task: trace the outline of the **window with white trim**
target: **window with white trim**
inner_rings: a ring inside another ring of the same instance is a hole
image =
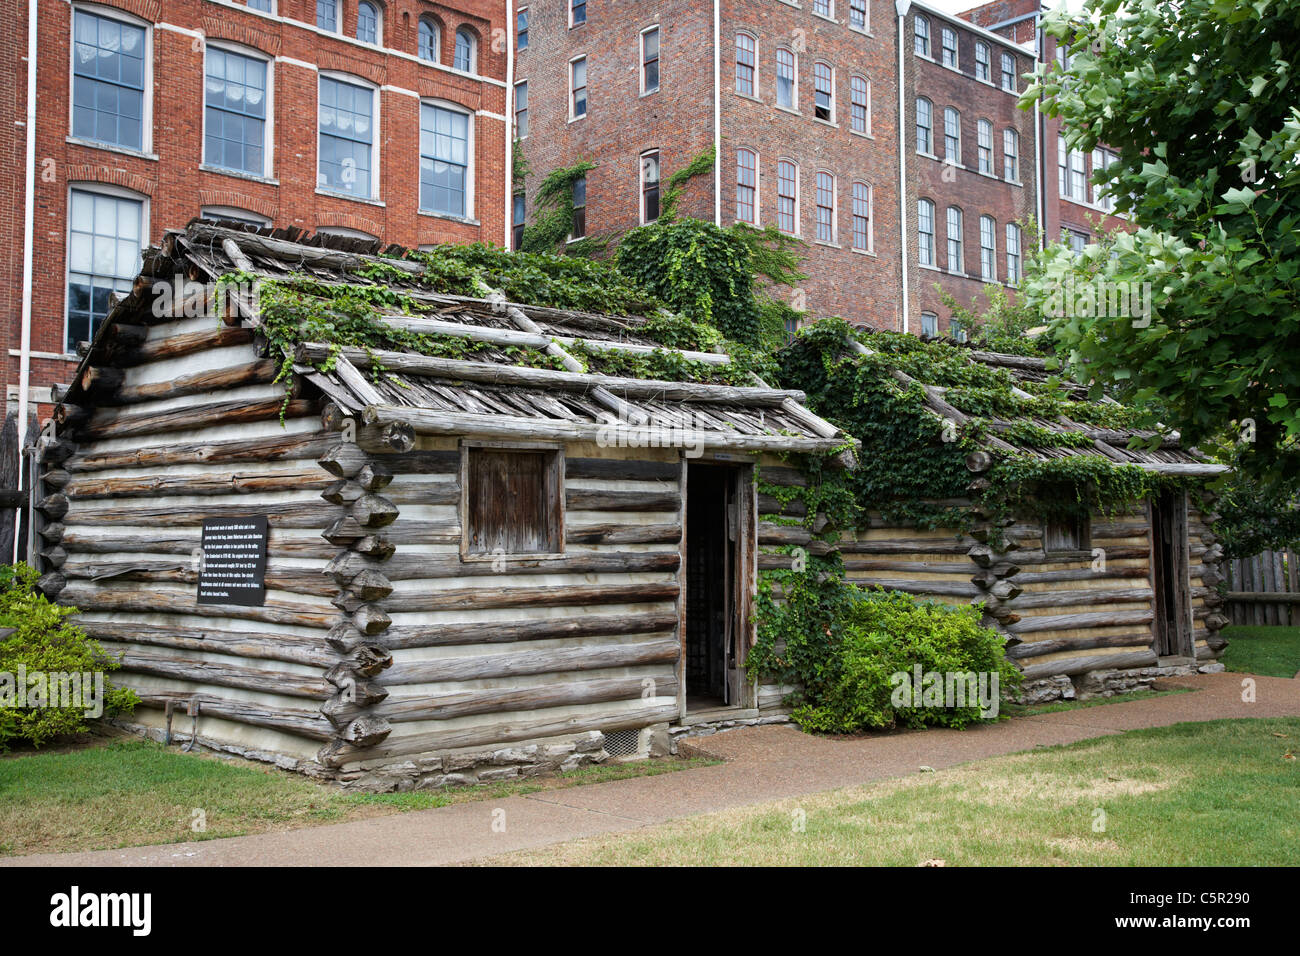
[[[936,313],[926,311],[921,313],[921,323],[920,335],[923,337],[937,337],[938,333],[938,317]]]
[[[752,97],[757,95],[756,72],[757,48],[757,39],[751,35],[746,33],[737,33],[736,38],[735,67],[736,93]]]
[[[1001,84],[1003,89],[1012,92],[1017,92],[1017,84],[1015,60],[1014,56],[1008,52],[1001,55]]]
[[[818,61],[814,66],[814,89],[815,93],[814,108],[814,118],[828,122],[834,122],[835,117],[834,88],[834,71],[828,63]]]
[[[573,207],[573,214],[572,225],[569,237],[570,241],[585,238],[587,229],[586,218],[587,190],[587,181],[585,175],[574,179],[571,192]]]
[[[928,18],[918,14],[914,19],[914,52],[925,57],[930,57],[930,26]]]
[[[381,33],[380,12],[378,7],[367,0],[362,0],[357,7],[356,39],[364,43],[379,44]]]
[[[1012,223],[1007,223],[1005,231],[1006,261],[1007,273],[1006,281],[1010,285],[1017,285],[1021,277],[1021,231],[1019,225]]]
[[[872,187],[864,182],[854,182],[853,187],[853,249],[860,251],[871,251],[873,247],[872,212]]]
[[[521,51],[528,48],[529,38],[529,9],[525,7],[519,10],[516,15],[516,48]]]
[[[149,71],[149,46],[147,29],[116,17],[74,8],[73,19],[72,135],[78,138],[135,150],[145,150],[148,140],[146,128],[147,104],[145,92]]]
[[[867,135],[871,133],[870,101],[870,85],[868,80],[860,76],[853,76],[850,81],[851,101],[851,129],[855,132]]]
[[[953,342],[962,343],[967,342],[968,336],[967,331],[961,319],[955,316],[951,316],[949,320],[949,335]]]
[[[990,49],[987,43],[978,40],[975,45],[975,75],[977,79],[987,82],[991,82],[991,64]]]
[[[934,202],[925,198],[918,200],[918,260],[921,265],[931,266],[935,265]]]
[[[207,46],[205,67],[204,161],[206,165],[259,176],[266,176],[268,67],[266,61],[214,46]]]
[[[642,225],[654,222],[660,218],[660,155],[658,150],[652,150],[641,154],[641,188],[640,221]]]
[[[947,267],[949,272],[958,273],[964,273],[963,248],[963,214],[961,208],[954,206],[949,206],[946,213]]]
[[[978,172],[993,175],[993,123],[986,119],[980,119],[977,123],[977,148]]]
[[[1097,174],[1105,171],[1117,161],[1117,155],[1112,151],[1103,147],[1098,147],[1093,150],[1091,165],[1092,178],[1096,178]],[[1116,206],[1115,199],[1110,193],[1109,183],[1093,183],[1091,187],[1093,203],[1108,212],[1113,212]]]
[[[660,86],[660,30],[658,25],[644,30],[641,34],[641,90],[643,94],[657,91]]]
[[[929,155],[933,155],[932,129],[933,125],[933,106],[930,100],[924,97],[919,97],[916,102],[916,135],[918,152]]]
[[[778,164],[778,194],[777,223],[779,231],[792,235],[798,235],[798,168],[796,164],[787,160],[780,160]]]
[[[797,57],[793,51],[784,47],[779,47],[776,52],[776,102],[779,107],[793,110],[797,108]]]
[[[418,41],[417,52],[420,59],[430,62],[439,63],[441,54],[441,27],[432,17],[426,15],[421,17],[418,24]]]
[[[367,199],[373,197],[374,129],[375,91],[369,87],[328,76],[320,76],[319,81],[319,144],[318,187]]]
[[[272,13],[274,0],[245,0],[245,5],[251,9],[263,12]]]
[[[587,21],[586,4],[586,0],[570,0],[570,25],[571,27],[583,24]]]
[[[141,252],[144,246],[144,200],[91,188],[73,187],[69,193],[66,325],[65,348],[71,354],[79,342],[92,340],[99,323],[108,314],[110,296],[128,294],[141,267]]]
[[[737,221],[753,225],[757,223],[757,205],[758,161],[756,152],[746,148],[739,148],[737,153],[736,205],[735,216]]]
[[[420,122],[420,210],[438,215],[460,218],[470,218],[469,199],[471,156],[471,131],[470,116],[465,112],[434,103],[422,103]]]
[[[520,81],[515,84],[515,138],[522,140],[528,136],[528,81]]]
[[[865,32],[869,32],[869,11],[868,0],[850,0],[849,24],[851,28]]]
[[[1085,163],[1084,153],[1079,150],[1067,150],[1065,137],[1058,134],[1058,180],[1059,194],[1063,197],[1079,202],[1086,202],[1087,196],[1086,188],[1087,180],[1084,167]]]
[[[815,192],[816,208],[817,241],[832,243],[836,242],[836,188],[835,177],[828,172],[820,171],[816,177],[816,187]]]
[[[814,0],[813,5],[813,12],[821,16],[828,18],[833,18],[833,0]]]
[[[992,216],[982,215],[980,219],[980,240],[981,280],[990,282],[996,281],[996,223]]]
[[[1088,234],[1067,228],[1062,228],[1062,238],[1069,246],[1072,252],[1077,256],[1083,254],[1090,238]]]
[[[331,32],[338,32],[340,19],[339,0],[316,0],[316,24],[318,28]]]
[[[943,27],[941,31],[941,61],[943,65],[956,68],[958,63],[958,56],[957,35],[954,29]]]
[[[514,194],[513,199],[512,234],[512,249],[519,250],[523,241],[526,215],[526,197],[522,194]]]
[[[1003,140],[1004,156],[1004,179],[1014,182],[1018,182],[1018,165],[1019,143],[1018,131],[1009,127],[1004,130]]]
[[[461,27],[456,31],[453,67],[458,70],[468,73],[476,73],[477,67],[477,51],[478,45],[477,38],[472,31],[465,27]]]
[[[944,114],[944,130],[945,160],[953,165],[961,165],[960,118],[960,112],[955,107],[946,107]]]
[[[587,60],[585,55],[570,62],[570,119],[576,119],[585,117],[587,110]]]

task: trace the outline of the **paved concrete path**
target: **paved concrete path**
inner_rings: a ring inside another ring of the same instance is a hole
[[[1241,701],[1244,675],[1224,673],[1166,681],[1161,686],[1187,686],[1196,692],[1027,717],[963,730],[930,730],[852,739],[820,739],[781,725],[727,731],[693,741],[695,751],[726,759],[724,764],[664,774],[405,813],[340,824],[210,841],[104,851],[2,858],[0,866],[47,865],[83,866],[398,865],[450,864],[612,832],[626,831],[683,817],[907,775],[925,766],[941,769],[979,759],[1150,727],[1223,718],[1300,716],[1300,680],[1256,677],[1256,703]],[[493,829],[498,819],[505,819],[504,833]]]

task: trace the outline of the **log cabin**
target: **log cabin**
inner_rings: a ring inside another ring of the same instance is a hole
[[[784,719],[782,695],[745,677],[760,538],[754,468],[816,453],[852,465],[853,440],[805,408],[802,395],[751,378],[741,385],[595,373],[592,358],[666,354],[697,369],[727,368],[727,354],[664,348],[644,333],[645,318],[588,314],[507,301],[436,294],[420,279],[426,265],[357,240],[195,222],[146,253],[143,273],[96,333],[40,442],[35,560],[46,596],[81,610],[76,623],[122,661],[115,678],[142,699],[128,725],[158,740],[183,740],[357,787],[391,790],[498,779],[673,748],[678,735],[704,728]],[[305,296],[329,310],[331,290],[366,291],[380,305],[368,319],[405,342],[435,343],[437,354],[301,340],[290,349],[272,333],[268,289],[282,281],[307,282]]]
[[[930,443],[911,453],[930,468],[958,447],[955,436],[978,423],[975,446],[960,446],[965,459],[955,497],[906,504],[932,504],[931,514],[951,517],[922,524],[900,518],[891,501],[868,502],[858,528],[843,531],[837,544],[848,581],[863,587],[903,591],[923,600],[983,606],[983,624],[1004,635],[1007,655],[1023,672],[1022,700],[1033,702],[1111,694],[1150,686],[1156,678],[1215,668],[1224,647],[1222,548],[1212,530],[1214,496],[1205,485],[1230,469],[1193,449],[1181,447],[1176,433],[1159,434],[1119,424],[1096,425],[1059,413],[1046,418],[1032,410],[1068,408],[1081,419],[1098,403],[1098,421],[1120,405],[1108,396],[1094,401],[1088,388],[1049,372],[1044,357],[998,353],[946,340],[917,345],[916,339],[856,331],[833,339],[849,377],[787,375],[785,384],[806,388],[811,406],[864,440],[864,457],[877,453],[866,429],[832,415],[862,363],[870,359],[870,375],[891,392],[914,394],[916,416],[929,422]],[[1136,469],[1152,479],[1144,496],[1074,509],[1072,514],[1054,516],[1035,506],[1050,496],[1076,498],[1076,487],[1013,485],[1008,507],[996,508],[987,499],[992,471],[1002,462],[1054,462],[1086,459],[1105,469]],[[989,412],[993,390],[1004,392],[1007,406],[1031,410],[1020,414]],[[937,350],[934,362],[909,361],[921,347]],[[828,390],[838,390],[833,404],[817,401]],[[969,386],[972,381],[988,384],[981,393]]]

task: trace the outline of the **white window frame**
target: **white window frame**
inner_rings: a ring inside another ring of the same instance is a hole
[[[870,0],[849,0],[850,9],[848,23],[850,29],[865,34],[870,35],[871,26],[870,15]],[[863,16],[863,24],[859,26],[853,23],[855,7],[859,3],[861,4]]]
[[[1001,70],[1000,87],[1004,90],[1018,96],[1018,73],[1016,69],[1016,58],[1012,53],[1002,52],[1000,62]],[[1007,76],[1006,65],[1009,59],[1012,65],[1011,76],[1011,87],[1006,86],[1006,78]]]
[[[363,78],[355,75],[336,71],[319,70],[317,77],[317,133],[315,145],[317,154],[316,181],[316,192],[320,194],[378,204],[381,195],[380,168],[381,92],[379,87]],[[320,146],[321,129],[319,116],[320,102],[320,82],[323,78],[366,88],[372,91],[373,114],[371,119],[373,131],[371,147],[371,190],[368,196],[350,194],[319,185],[321,153]]]
[[[937,158],[933,151],[934,145],[934,108],[933,101],[924,96],[918,96],[915,101],[914,118],[914,126],[917,152],[922,155]],[[923,127],[920,121],[920,105],[923,101],[927,105],[928,125]],[[922,129],[926,129],[928,142],[926,148],[922,148],[920,133]]]
[[[798,162],[787,157],[780,157],[777,162],[777,208],[776,219],[777,229],[784,234],[798,237],[802,237],[801,222],[801,168]],[[789,163],[794,168],[794,185],[792,217],[793,221],[793,231],[788,233],[780,228],[781,217],[780,204],[782,200],[780,170],[783,163]]]
[[[756,34],[747,30],[740,30],[736,32],[732,48],[733,52],[732,90],[738,95],[756,99],[761,97],[760,71],[761,63],[761,44]],[[752,90],[749,94],[739,90],[739,80],[735,70],[739,63],[739,39],[742,35],[753,41]]]
[[[466,75],[479,76],[478,67],[480,39],[468,26],[463,25],[457,28],[453,36],[453,51],[452,70]],[[468,70],[461,70],[455,66],[455,52],[456,42],[462,34],[469,40],[470,61]]]
[[[331,30],[320,26],[316,0],[311,0],[312,24],[317,30],[328,35],[345,35],[343,27],[344,19],[344,7],[343,0],[335,0],[335,28]]]
[[[949,106],[944,108],[944,141],[945,147],[944,162],[953,165],[962,166],[962,155],[961,112],[955,107]],[[954,139],[956,143],[955,154],[949,154],[949,139]],[[955,134],[949,133],[949,121],[950,117],[955,119]]]
[[[278,15],[278,0],[268,0],[271,9],[263,11],[251,5],[252,0],[245,0],[245,6],[256,12],[265,13],[272,16]]]
[[[937,268],[937,262],[936,234],[937,228],[936,217],[937,207],[933,200],[923,197],[919,197],[917,204],[918,263],[922,266],[933,268]],[[928,207],[930,230],[927,234],[922,228],[925,217],[921,216],[922,209]],[[922,240],[927,236],[929,237],[928,262],[926,255],[926,244]]]
[[[590,111],[590,65],[586,53],[572,58],[568,62],[568,122],[575,122],[586,118]],[[576,100],[575,67],[581,61],[584,66],[584,111],[581,115],[575,113]]]
[[[736,147],[735,177],[734,184],[738,189],[740,168],[739,159],[739,154],[742,150],[754,156],[754,168],[753,201],[752,205],[753,213],[753,221],[740,219],[737,204],[733,204],[733,217],[735,221],[758,227],[761,221],[761,206],[760,202],[761,184],[761,155],[757,149],[745,145],[741,145]]]
[[[416,28],[416,57],[419,62],[441,65],[443,34],[443,25],[440,19],[431,14],[425,13],[417,17]],[[427,59],[420,55],[420,26],[426,23],[433,28],[434,34],[433,59]]]
[[[975,45],[975,80],[992,85],[991,56],[991,47],[983,41],[977,41]],[[982,67],[985,75],[980,76]],[[984,55],[981,60],[981,51]]]
[[[376,12],[376,38],[373,43],[363,40],[358,36],[353,37],[359,42],[369,46],[384,47],[384,31],[385,21],[383,4],[376,0],[357,0],[356,10],[358,28],[360,20],[360,8],[363,3],[368,3]]]
[[[589,21],[586,8],[588,0],[582,0],[582,4],[584,9],[584,19],[580,22],[575,22],[574,17],[574,8],[577,0],[567,0],[567,12],[568,28],[571,29],[585,25]]]
[[[821,244],[839,245],[838,220],[838,179],[834,173],[825,169],[818,169],[814,181],[814,211],[815,241]],[[820,212],[824,208],[830,208],[830,238],[826,239],[821,236]],[[831,205],[827,207],[822,206],[820,202],[821,182],[823,176],[829,177]]]
[[[964,267],[964,212],[960,206],[951,205],[945,209],[945,245],[947,270],[950,274],[959,275],[966,275]],[[953,223],[953,212],[956,212],[956,231],[954,236]],[[956,255],[954,256],[954,242],[956,246]],[[956,266],[954,269],[954,258]]]
[[[422,157],[418,144],[419,128],[419,120],[417,116],[417,140],[415,176],[417,208],[420,215],[453,221],[476,222],[476,138],[475,111],[462,105],[448,100],[430,97],[422,97],[419,102],[421,114],[425,105],[441,108],[467,117],[467,152],[465,194],[465,214],[463,218],[450,214],[437,212],[422,207],[420,194],[420,161]]]
[[[997,270],[996,266],[997,252],[996,242],[997,234],[997,226],[996,221],[992,216],[985,214],[980,216],[981,280],[987,282],[997,282]],[[988,244],[985,243],[986,236],[985,229],[986,223],[988,227]]]
[[[257,49],[223,41],[210,41],[205,43],[203,55],[203,73],[205,88],[202,106],[200,155],[202,170],[242,178],[274,179],[274,149],[275,89],[274,58],[268,56]],[[211,165],[206,154],[206,125],[207,115],[206,92],[207,51],[212,48],[262,61],[266,66],[266,116],[264,120],[265,140],[263,147],[263,170],[259,173],[250,173]],[[318,84],[318,110],[319,106],[319,88]]]
[[[995,176],[993,136],[994,129],[992,121],[986,118],[982,118],[977,121],[977,171],[986,175]]]
[[[1017,286],[1022,278],[1022,258],[1023,254],[1022,243],[1022,234],[1019,226],[1015,223],[1007,223],[1004,231],[1005,239],[1007,285]]]
[[[1019,146],[1020,140],[1018,132],[1014,127],[1006,127],[1003,131],[1003,178],[1009,182],[1020,182],[1020,157]],[[1009,159],[1014,167],[1013,176],[1007,176],[1007,169]]]
[[[74,3],[68,23],[68,98],[66,127],[68,139],[96,148],[153,157],[154,43],[154,24],[117,8],[88,3]],[[122,22],[144,30],[143,77],[141,120],[141,145],[139,149],[74,136],[75,68],[75,21],[77,12]]]
[[[850,132],[863,136],[872,137],[872,87],[870,79],[861,74],[855,74],[850,76]],[[857,105],[854,101],[854,93],[853,84],[854,80],[861,80],[865,87],[866,96],[865,111],[865,129],[859,131],[854,125],[854,111]]]
[[[774,92],[777,108],[794,112],[799,112],[799,54],[790,47],[786,46],[779,46],[776,52],[776,67],[774,85]],[[781,78],[780,65],[780,56],[783,52],[788,53],[793,60],[792,69],[791,104],[785,107],[779,103],[779,94]]]
[[[525,32],[529,34],[529,43],[531,43],[531,10],[529,6],[523,6],[515,11],[514,38],[516,52],[523,50],[531,49],[530,45],[519,46],[519,37],[520,33],[519,26],[521,16],[526,24]]]
[[[642,151],[638,158],[638,175],[639,189],[638,193],[639,213],[639,224],[644,225],[657,221],[662,215],[663,191],[663,174],[661,150],[657,147]],[[646,215],[645,192],[646,188],[645,167],[645,159],[653,154],[659,167],[659,216],[654,220],[647,220]]]
[[[851,203],[851,235],[850,246],[856,252],[867,254],[874,254],[874,189],[871,183],[864,180],[855,180],[852,184],[850,199]],[[866,187],[867,215],[867,245],[865,249],[858,247],[856,243],[857,232],[856,227],[857,211],[857,201],[856,190],[858,186]]]
[[[926,311],[922,311],[920,315],[920,327],[919,336],[924,337],[938,337],[938,317],[937,313]],[[933,320],[932,328],[928,333],[926,330],[927,318]]]
[[[958,33],[950,27],[944,25],[941,29],[941,39],[940,64],[953,69],[958,69],[959,58]],[[952,57],[952,63],[947,62],[947,58],[950,48],[946,42],[950,37],[952,41],[951,51]]]
[[[573,220],[571,216],[570,229],[566,239],[566,243],[580,242],[589,236],[589,225],[587,219],[587,210],[589,206],[589,185],[587,174],[583,175],[574,179],[570,184],[570,197],[578,179],[584,183],[584,199],[581,207],[574,204],[574,212],[580,207],[583,212],[583,233],[580,237],[573,235]]]
[[[834,21],[835,17],[834,0],[812,0],[811,5],[811,10],[814,15],[824,19]],[[825,13],[817,8],[820,4],[824,4],[826,8]]]
[[[521,112],[525,114],[526,124],[532,119],[528,115],[530,108],[528,101],[529,83],[527,79],[516,81],[514,85],[514,94],[512,102],[514,107],[513,119],[514,123],[514,138],[522,141],[528,137],[527,129],[521,136],[519,130],[519,116]],[[525,104],[522,111],[519,106],[519,89],[523,87]]]
[[[97,193],[115,198],[141,202],[140,238],[142,242],[141,252],[150,245],[151,233],[150,228],[151,196],[102,182],[68,182],[65,193],[64,232],[64,274],[62,292],[64,301],[63,324],[59,341],[59,350],[66,349],[69,327],[69,310],[70,306],[69,285],[70,273],[72,196],[73,192]],[[61,353],[72,357],[73,353],[65,351]]]
[[[639,81],[640,95],[645,96],[658,92],[662,86],[662,34],[660,26],[657,22],[639,32]],[[658,77],[655,87],[651,89],[646,87],[646,37],[652,32],[657,33],[659,46],[655,61],[658,68]]]
[[[932,59],[932,30],[929,18],[917,12],[914,16],[913,25],[913,53],[928,59]],[[918,44],[924,38],[924,50],[917,49]],[[917,28],[924,22],[925,28],[923,33]]]
[[[816,60],[813,65],[813,114],[814,121],[837,125],[838,98],[837,93],[837,72],[835,67],[826,60]],[[819,91],[817,87],[817,71],[819,66],[827,68],[830,74],[830,86],[829,97],[830,101],[829,118],[822,119],[816,115],[817,107],[817,96]]]

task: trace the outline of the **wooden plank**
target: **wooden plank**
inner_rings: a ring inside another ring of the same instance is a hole
[[[191,589],[183,592],[159,588],[110,588],[86,582],[69,582],[58,596],[58,604],[75,607],[82,611],[111,612],[171,613],[219,618],[223,617],[324,629],[331,627],[340,619],[340,613],[333,609],[317,609],[305,603],[289,602],[269,597],[263,607],[249,608],[219,605],[198,605],[196,593]]]
[[[203,651],[247,658],[280,661],[328,668],[338,662],[338,656],[318,640],[282,633],[267,633],[191,627],[103,621],[79,618],[76,623],[89,637],[101,641],[138,644],[194,651]]]
[[[415,684],[488,680],[530,675],[563,673],[606,668],[643,666],[676,662],[679,650],[675,640],[657,640],[630,644],[595,645],[591,644],[545,648],[515,649],[505,653],[416,661],[398,661],[376,679],[384,687]]]
[[[391,581],[472,577],[506,574],[570,574],[672,572],[678,568],[678,555],[672,551],[634,552],[602,552],[572,552],[559,557],[534,557],[516,554],[505,555],[494,561],[464,561],[457,555],[397,554],[383,562],[372,561],[352,551],[337,557],[325,570],[333,574],[336,580],[347,580],[363,570],[372,569],[380,572]]]
[[[71,478],[63,492],[73,499],[109,499],[155,497],[170,495],[212,496],[287,491],[310,491],[325,488],[333,479],[317,465],[312,463],[300,471],[267,473],[261,470],[242,472],[207,473],[198,475],[152,475],[123,478],[101,478],[88,476]]]
[[[126,650],[117,655],[123,672],[127,672],[172,678],[207,684],[320,700],[328,699],[336,691],[322,678],[315,678],[291,672],[235,665],[211,660],[147,654]]]
[[[412,593],[394,593],[381,602],[384,610],[391,612],[418,612],[522,607],[539,607],[590,606],[616,604],[656,603],[677,600],[677,587],[675,583],[635,584],[637,585],[510,588],[496,590],[489,588],[460,588]]]
[[[611,544],[674,543],[680,540],[683,532],[680,524],[627,525],[613,523],[595,525],[567,526],[565,539],[567,544]]]
[[[394,625],[373,639],[389,650],[443,646],[501,644],[531,641],[671,633],[677,625],[676,612],[653,612],[612,615],[582,615],[559,618],[546,618],[501,622],[468,622],[422,625]]]
[[[297,417],[319,413],[319,407],[314,401],[294,400],[286,404],[282,398],[275,398],[259,401],[233,401],[182,407],[160,412],[138,412],[128,409],[105,409],[94,414],[89,425],[77,431],[78,441],[139,436],[223,425],[245,424],[287,417]]]
[[[159,399],[189,396],[223,389],[270,383],[274,381],[280,370],[279,363],[269,358],[227,368],[207,369],[157,382],[120,387],[107,396],[109,401],[100,400],[95,403],[101,407],[128,405]]]
[[[233,722],[271,729],[324,742],[334,737],[337,731],[318,711],[273,707],[255,702],[225,699],[209,694],[191,694],[187,692],[165,692],[136,689],[141,706],[162,711],[170,702],[178,715],[183,715],[191,700],[197,700],[201,716],[228,720]],[[189,725],[178,719],[174,729],[178,737],[187,737]]]
[[[179,525],[201,525],[205,518],[234,517],[251,513],[266,514],[271,528],[324,529],[344,514],[344,509],[321,502],[263,504],[244,502],[216,504],[202,508],[190,505],[164,505],[115,510],[81,510],[73,507],[63,520],[64,525],[75,526],[147,525],[155,522],[164,522],[173,529]]]
[[[74,474],[112,469],[137,467],[162,468],[174,465],[219,464],[242,462],[274,462],[292,460],[314,461],[338,443],[338,436],[325,432],[311,432],[252,439],[174,444],[105,452],[91,450],[74,455],[62,468]]]
[[[1034,680],[1057,675],[1071,676],[1095,670],[1110,669],[1124,669],[1156,666],[1158,662],[1156,654],[1148,648],[1128,652],[1063,659],[1031,665],[1022,669],[1025,680]]]

